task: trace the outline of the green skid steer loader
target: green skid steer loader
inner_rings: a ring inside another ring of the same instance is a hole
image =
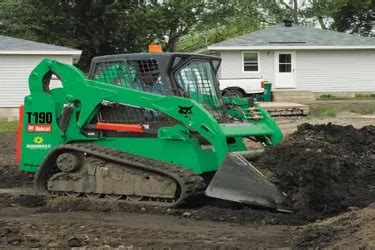
[[[96,57],[92,61],[88,77],[73,66],[45,59],[33,70],[29,78],[30,95],[26,96],[21,107],[17,143],[17,155],[21,170],[34,173],[34,188],[39,194],[61,195],[99,199],[122,200],[129,202],[165,206],[179,206],[204,193],[211,197],[284,211],[285,196],[245,159],[244,154],[250,154],[244,143],[245,137],[268,146],[281,142],[282,135],[278,126],[266,111],[250,100],[238,98],[223,98],[220,92],[216,75],[220,62],[218,57],[178,53],[145,53]],[[62,87],[50,89],[50,81],[53,74],[62,81]]]

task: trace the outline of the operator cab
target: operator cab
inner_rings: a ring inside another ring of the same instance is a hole
[[[221,59],[217,57],[193,54],[175,53],[140,53],[135,54],[125,54],[95,57],[92,61],[89,74],[89,79],[103,82],[114,85],[131,88],[138,90],[166,96],[173,95],[192,99],[200,103],[220,122],[225,122],[227,119],[226,110],[219,87],[216,75]],[[153,117],[161,117],[154,111],[149,111],[149,115],[145,115],[143,111],[140,113],[129,107],[133,113],[139,113],[139,120],[143,115],[144,119],[149,119]],[[107,114],[112,112],[104,112]]]

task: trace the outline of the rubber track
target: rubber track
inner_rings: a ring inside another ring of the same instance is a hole
[[[143,170],[149,171],[170,177],[176,181],[180,187],[180,196],[172,202],[144,201],[138,201],[133,203],[140,204],[147,204],[172,207],[180,206],[188,202],[193,198],[204,193],[206,187],[203,178],[189,170],[183,168],[176,165],[134,155],[109,148],[87,143],[82,144],[78,143],[71,144],[65,144],[56,148],[48,154],[47,159],[41,165],[39,169],[45,172],[46,170],[50,173],[54,172],[47,169],[45,165],[51,166],[49,159],[56,157],[59,154],[65,151],[74,151],[84,153],[88,156],[93,156],[109,162],[113,162]],[[46,185],[48,180],[40,178],[39,170],[38,172],[34,180],[34,187],[38,193],[45,193],[47,189]],[[41,184],[44,180],[44,190],[40,191]]]

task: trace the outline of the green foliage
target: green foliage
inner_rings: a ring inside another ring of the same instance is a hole
[[[375,94],[369,94],[357,93],[353,96],[355,97],[343,96],[337,96],[330,94],[324,94],[320,95],[318,99],[321,100],[328,101],[333,100],[331,101],[340,100],[370,100],[375,99]]]
[[[369,94],[357,93],[359,94],[355,94],[355,99],[375,99],[375,94]]]
[[[12,121],[10,122],[0,122],[0,132],[12,131],[16,131],[17,127],[17,123],[19,122],[15,121]]]
[[[205,11],[200,20],[192,29],[190,33],[182,37],[177,44],[177,50],[191,52],[207,46],[208,45],[232,38],[255,31],[267,25],[263,21],[262,13],[259,12],[260,2],[257,0],[250,0],[246,1],[244,0],[234,1],[212,0],[210,1],[206,1],[207,5]]]
[[[321,95],[320,95],[319,99],[332,99],[337,98],[333,95],[331,94],[323,94]]]
[[[320,105],[316,107],[311,109],[311,112],[313,116],[324,117],[336,117],[339,112],[343,111],[341,108],[334,105]]]
[[[328,100],[326,101],[333,100],[331,101],[338,100],[348,100],[353,99],[355,98],[344,96],[337,96],[330,94],[323,94],[321,95],[320,95],[318,99],[321,100]]]
[[[9,6],[13,11],[11,15],[3,15],[5,19],[0,32],[6,35],[75,48],[83,50],[79,66],[86,71],[93,56],[130,52],[139,52],[146,51],[148,44],[156,40],[162,43],[166,50],[174,51],[177,40],[183,35],[186,35],[199,21],[208,3],[196,0],[144,1],[90,0],[22,0],[20,4]]]
[[[143,20],[142,27],[146,27],[144,36],[151,36],[150,38],[156,39],[164,45],[165,50],[170,51],[175,51],[177,41],[180,37],[189,33],[193,27],[199,23],[207,6],[207,2],[196,0],[171,0],[167,1],[155,1],[148,5],[143,6],[142,18]],[[152,33],[148,31],[153,31]]]
[[[310,106],[310,115],[317,117],[335,117],[341,112],[349,112],[358,114],[365,115],[375,114],[375,102],[373,99],[361,100],[360,101],[353,99],[348,99],[344,100],[337,100],[334,102],[319,102]]]
[[[318,22],[322,28],[334,29],[371,36],[374,24],[373,11],[375,7],[375,0],[299,0],[239,0],[235,1],[215,0],[145,0],[129,1],[107,0],[0,0],[0,33],[15,37],[81,49],[83,52],[78,66],[86,71],[93,56],[109,54],[146,51],[148,43],[159,41],[167,51],[193,51],[208,45],[258,30],[273,24],[279,23],[286,18],[291,19],[298,23],[314,26]]]
[[[190,34],[182,37],[177,44],[176,50],[181,51],[188,52],[192,52],[205,47],[210,44],[216,43],[245,34],[258,30],[258,27],[249,26],[241,28],[234,25],[224,26],[205,31],[194,32],[191,36]]]
[[[374,36],[375,19],[374,15],[375,7],[375,0],[345,0],[345,5],[342,5],[341,8],[333,13],[332,17],[334,21],[331,27],[339,31],[348,31],[352,33],[359,34],[365,36]]]
[[[134,13],[136,7],[134,4],[115,0],[109,1],[69,0],[23,0],[21,5],[17,6],[13,15],[5,24],[2,32],[8,35],[43,42],[71,47],[83,50],[79,66],[85,69],[94,55],[100,55],[112,53],[122,53],[128,51],[137,51],[141,48],[138,36],[132,35],[137,33],[137,27]]]

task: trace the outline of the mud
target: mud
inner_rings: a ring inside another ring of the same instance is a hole
[[[19,166],[15,165],[9,165],[1,166],[0,164],[0,188],[4,188],[23,187],[31,187],[32,185],[33,176],[25,172],[21,172],[19,169]]]
[[[14,165],[15,163],[15,143],[16,133],[14,132],[1,132],[0,135],[0,166],[10,165]]]
[[[29,174],[20,172],[19,168],[16,164],[15,159],[15,142],[16,134],[13,132],[1,132],[0,135],[0,188],[25,187],[32,185],[32,178]]]
[[[288,194],[291,206],[297,214],[303,215],[307,220],[313,220],[337,214],[352,206],[364,207],[375,200],[375,186],[374,182],[375,176],[375,126],[367,126],[357,130],[351,126],[340,126],[331,124],[323,125],[315,125],[303,124],[289,138],[286,142],[267,151],[265,155],[258,160],[257,164],[271,171],[270,178],[280,189]]]
[[[213,248],[224,249],[258,247],[292,247],[301,248],[314,247],[355,246],[372,247],[375,243],[375,211],[374,207],[375,195],[374,181],[375,177],[374,163],[375,157],[375,127],[369,126],[358,129],[348,126],[302,124],[284,143],[269,150],[253,164],[261,168],[280,189],[288,194],[290,206],[295,212],[291,214],[280,213],[212,199],[207,197],[185,209],[174,209],[146,206],[131,205],[123,203],[63,197],[52,198],[35,195],[31,192],[32,180],[28,174],[20,172],[14,161],[14,133],[0,133],[1,148],[0,155],[0,247],[77,247],[84,246],[89,247],[152,248],[163,248],[168,247],[181,249]]]
[[[338,249],[341,248],[371,249],[375,248],[375,203],[366,208],[361,209],[354,207],[350,209],[351,211],[346,212],[336,217],[329,218],[322,221],[319,221],[296,229],[296,234],[300,234],[300,236],[295,243],[298,248],[325,248],[329,247]]]

